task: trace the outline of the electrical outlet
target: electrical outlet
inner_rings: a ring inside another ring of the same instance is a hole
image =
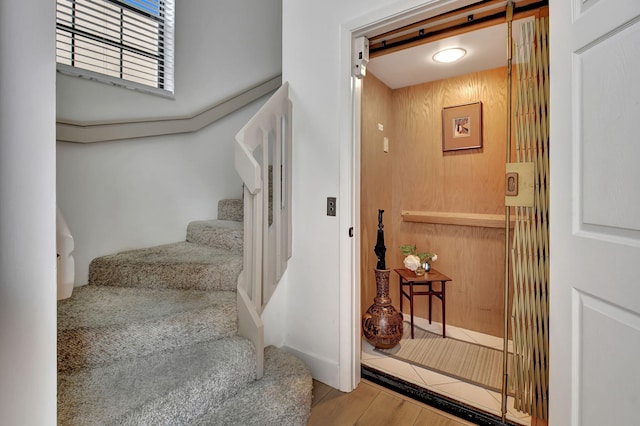
[[[336,212],[337,206],[336,201],[336,197],[327,197],[327,216],[336,216]]]

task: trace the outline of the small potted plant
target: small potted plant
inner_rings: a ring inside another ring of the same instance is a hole
[[[405,257],[403,262],[405,267],[420,276],[431,269],[431,262],[437,260],[437,253],[422,252],[418,253],[416,245],[402,245],[400,248],[402,253]]]

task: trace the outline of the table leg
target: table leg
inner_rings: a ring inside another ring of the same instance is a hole
[[[429,324],[433,323],[432,322],[432,283],[430,282],[428,282],[428,292],[429,292],[428,297],[429,317],[428,315]]]
[[[413,282],[409,282],[410,290],[410,312],[411,332],[411,339],[414,339],[414,316],[413,287]]]
[[[402,314],[403,310],[403,281],[402,277],[399,277],[399,288],[400,306],[400,311]]]
[[[442,320],[443,338],[447,337],[446,336],[445,327],[446,322],[445,317],[446,310],[445,295],[446,282],[442,280],[441,284],[442,294]]]

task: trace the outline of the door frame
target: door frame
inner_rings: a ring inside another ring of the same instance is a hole
[[[458,8],[476,3],[481,0],[408,0],[389,5],[342,24],[340,28],[340,95],[341,114],[340,131],[348,140],[340,149],[340,196],[348,205],[340,219],[340,259],[346,259],[340,266],[339,298],[340,302],[339,349],[339,378],[340,390],[348,392],[354,389],[360,381],[361,344],[360,319],[360,263],[361,259],[360,246],[360,148],[361,102],[362,82],[352,75],[352,56],[354,40],[362,36],[371,37],[417,21],[442,14]],[[355,231],[353,237],[349,236],[348,231],[352,226]]]

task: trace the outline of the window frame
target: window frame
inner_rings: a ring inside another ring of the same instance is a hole
[[[118,7],[129,10],[148,19],[159,23],[163,28],[163,34],[158,36],[157,55],[142,51],[133,46],[119,45],[97,34],[63,25],[56,21],[56,43],[58,39],[58,30],[63,31],[73,40],[75,34],[91,39],[120,50],[120,57],[119,61],[120,73],[118,77],[59,62],[56,54],[56,63],[57,71],[62,74],[86,79],[167,98],[174,98],[174,34],[175,20],[174,16],[175,0],[158,0],[160,10],[157,16],[146,10],[133,6],[125,1],[117,0],[98,0]],[[123,54],[125,50],[130,51],[154,58],[157,62],[158,69],[162,68],[163,72],[162,81],[158,77],[157,86],[149,85],[123,78]],[[124,26],[123,14],[121,14],[119,30],[122,34]],[[72,47],[74,40],[67,44]],[[73,63],[73,58],[69,58],[70,62]],[[71,0],[74,5],[76,0]]]

